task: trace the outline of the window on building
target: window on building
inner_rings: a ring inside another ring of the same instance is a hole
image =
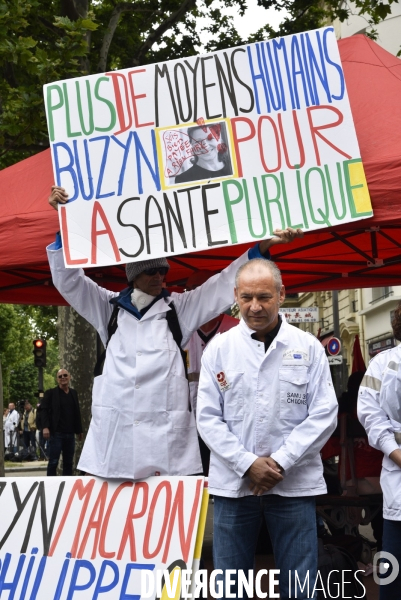
[[[376,302],[389,296],[393,294],[391,287],[387,286],[388,287],[380,287],[372,288],[372,303]]]
[[[357,290],[352,289],[354,290],[349,290],[349,296],[348,294],[349,300],[349,309],[351,313],[354,313],[358,311],[358,309]]]

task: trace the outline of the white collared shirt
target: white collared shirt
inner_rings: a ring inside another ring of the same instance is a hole
[[[315,337],[283,321],[280,330],[266,353],[263,342],[252,339],[253,332],[242,320],[239,326],[213,339],[203,355],[199,386],[197,419],[199,433],[212,452],[209,476],[209,489],[212,494],[234,497],[250,494],[248,478],[244,475],[253,462],[260,456],[272,456],[285,470],[284,480],[268,492],[289,496],[317,495],[327,492],[319,452],[336,427],[338,406],[332,383],[328,362],[321,344]]]

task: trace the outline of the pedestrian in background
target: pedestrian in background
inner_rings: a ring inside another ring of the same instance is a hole
[[[20,420],[20,416],[18,412],[15,408],[15,403],[9,403],[9,410],[4,423],[5,439],[5,444],[6,448],[10,453],[17,454],[19,449],[19,440],[18,427]]]
[[[57,374],[58,386],[45,392],[43,400],[41,404],[41,417],[43,429],[43,438],[49,440],[49,460],[47,470],[47,476],[56,476],[58,464],[61,454],[63,458],[63,476],[71,476],[73,473],[73,462],[75,447],[75,435],[77,435],[79,440],[82,440],[82,429],[80,409],[79,405],[77,392],[70,387],[70,375],[66,369],[60,369]]]
[[[36,410],[32,406],[29,401],[26,401],[24,405],[24,412],[22,420],[22,426],[23,440],[25,448],[34,455],[34,459],[36,460]],[[32,450],[30,450],[30,446],[32,446]]]

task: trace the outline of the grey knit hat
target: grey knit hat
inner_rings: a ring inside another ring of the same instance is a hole
[[[129,283],[133,281],[139,275],[144,271],[148,269],[160,267],[171,268],[166,258],[162,257],[160,258],[152,259],[148,260],[129,263],[126,264],[126,273],[127,279]]]

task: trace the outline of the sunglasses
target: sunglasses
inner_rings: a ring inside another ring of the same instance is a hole
[[[142,272],[149,276],[153,276],[157,274],[158,273],[163,276],[165,276],[169,270],[168,267],[154,267],[156,268],[152,268],[146,269]]]
[[[68,374],[62,374],[60,375],[56,376],[59,378],[68,378]]]

